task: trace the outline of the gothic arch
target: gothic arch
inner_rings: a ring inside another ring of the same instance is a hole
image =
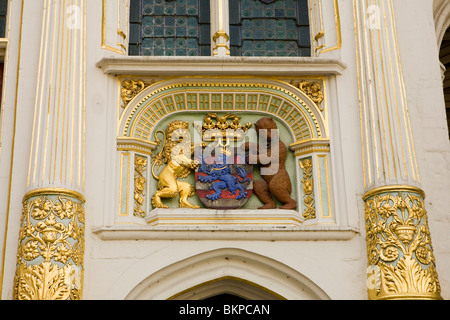
[[[434,16],[438,48],[439,52],[439,59],[441,64],[441,68],[443,83],[443,87],[447,119],[447,124],[449,132],[449,138],[450,136],[450,1],[435,0],[433,6],[434,12]]]
[[[157,124],[167,117],[177,113],[210,112],[253,113],[267,114],[275,117],[284,123],[290,130],[295,142],[311,139],[319,139],[328,138],[328,128],[325,124],[324,114],[310,97],[294,86],[281,81],[262,79],[243,79],[239,78],[231,80],[213,79],[205,79],[199,80],[188,78],[161,81],[150,86],[134,97],[120,117],[118,136],[144,141],[152,140],[152,134]]]
[[[291,300],[330,299],[324,291],[304,275],[282,263],[262,255],[236,248],[223,248],[202,253],[177,262],[161,269],[150,275],[140,283],[127,295],[126,299],[136,300],[143,299],[154,300],[177,299],[203,299],[222,294],[233,294],[248,299],[287,299]]]
[[[450,2],[446,0],[434,0],[433,5],[433,14],[435,25],[436,34],[437,40],[437,47],[440,48],[443,39],[447,29],[450,27]]]

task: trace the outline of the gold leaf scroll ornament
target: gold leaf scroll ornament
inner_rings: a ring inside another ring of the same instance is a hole
[[[423,196],[419,192],[407,190],[409,191],[375,193],[365,197],[365,208],[366,236],[369,270],[378,270],[376,281],[378,285],[374,287],[369,287],[369,299],[418,299],[440,299],[440,289],[431,242]]]
[[[145,196],[144,192],[146,183],[146,179],[144,173],[146,169],[147,163],[147,159],[140,156],[136,156],[135,161],[135,189],[134,198],[135,202],[134,215],[144,218],[146,214],[142,207],[144,203]]]
[[[312,101],[316,103],[321,112],[322,110],[323,112],[323,108],[321,104],[324,99],[324,96],[321,83],[313,81],[309,81],[303,80],[296,84],[295,83],[294,81],[291,81],[291,84],[295,86],[305,93]]]
[[[121,91],[121,98],[123,102],[122,108],[125,108],[133,98],[146,88],[155,83],[154,79],[150,84],[141,80],[136,80],[132,79],[130,80],[126,80],[122,81],[121,86],[122,86]]]
[[[312,219],[316,218],[315,203],[313,196],[313,185],[312,166],[312,162],[310,159],[306,159],[299,162],[300,166],[303,171],[303,178],[301,181],[303,184],[304,194],[304,203],[306,208],[303,214],[304,219]]]
[[[23,204],[23,212],[20,229],[15,280],[13,297],[17,300],[81,300],[82,290],[84,243],[84,199],[80,199],[71,194],[57,191],[52,194],[39,195],[31,194],[25,197]]]

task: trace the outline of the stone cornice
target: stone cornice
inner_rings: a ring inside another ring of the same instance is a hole
[[[194,226],[176,230],[170,227],[163,227],[157,228],[147,225],[117,225],[113,226],[96,227],[92,230],[99,238],[106,241],[117,240],[242,240],[289,241],[348,241],[354,238],[354,236],[360,233],[358,229],[353,227],[331,226],[319,225],[313,226],[291,227],[280,230],[275,227],[258,228],[252,227],[235,230],[226,227],[218,228],[205,228],[201,230]]]
[[[314,58],[304,57],[283,57],[279,58],[267,57],[168,57],[127,56],[129,57],[106,57],[97,62],[96,66],[101,69],[105,74],[116,75],[123,75],[146,76],[152,75],[175,76],[204,75],[225,75],[229,76],[238,75],[265,76],[290,76],[313,75],[323,76],[332,75],[341,75],[347,67],[343,61],[335,59]]]

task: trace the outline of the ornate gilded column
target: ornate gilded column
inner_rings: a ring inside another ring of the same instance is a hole
[[[14,299],[37,300],[82,299],[84,263],[84,232],[85,228],[83,191],[84,187],[85,149],[84,145],[85,119],[85,10],[86,0],[43,0],[43,18],[42,29],[37,36],[41,38],[33,128],[27,186],[29,191],[24,195],[22,216],[18,247],[17,262],[14,289]]]
[[[369,299],[441,299],[440,290],[424,201],[425,193],[421,190],[411,125],[409,118],[407,100],[397,39],[393,0],[379,0],[367,1],[353,0],[354,17],[361,126],[361,134],[363,155],[365,218],[368,261],[367,282]]]

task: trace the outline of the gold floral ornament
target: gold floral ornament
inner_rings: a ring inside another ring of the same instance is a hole
[[[307,95],[319,107],[320,111],[323,111],[322,102],[324,99],[324,95],[322,89],[322,85],[320,82],[303,80],[296,84],[292,80],[291,84],[297,87]]]
[[[440,287],[437,275],[427,218],[422,192],[411,190],[402,190],[397,192],[384,192],[379,194],[375,193],[365,197],[365,216],[367,249],[369,266],[368,271],[368,278],[373,279],[377,273],[378,286],[368,286],[369,299],[403,299],[407,298],[416,299],[440,299]]]
[[[300,166],[303,171],[303,178],[301,181],[303,184],[304,198],[304,202],[306,209],[304,210],[303,217],[308,220],[308,219],[312,219],[316,218],[315,204],[313,192],[313,186],[312,167],[313,167],[311,159],[307,158],[307,159],[299,161]]]
[[[144,175],[147,165],[147,158],[139,156],[135,156],[135,187],[134,198],[135,202],[134,215],[144,218],[146,214],[142,207],[144,203],[145,197],[144,191],[146,187],[146,179]]]
[[[121,98],[123,102],[122,108],[125,108],[133,98],[146,88],[152,85],[155,82],[148,83],[141,80],[129,79],[131,80],[126,80],[122,81],[121,86],[122,86],[121,91]]]
[[[17,258],[17,266],[14,289],[14,299],[19,300],[77,300],[82,298],[82,283],[84,249],[84,199],[79,199],[63,193],[56,194],[30,195],[24,198]]]
[[[158,182],[157,190],[152,198],[152,206],[156,208],[169,208],[162,202],[162,198],[173,198],[179,195],[179,207],[196,209],[200,207],[192,204],[187,199],[195,194],[194,186],[187,182],[178,180],[186,177],[194,170],[198,167],[199,163],[191,159],[191,155],[193,150],[193,145],[191,142],[189,131],[189,123],[184,121],[174,121],[168,124],[167,132],[159,131],[155,132],[155,138],[158,145],[163,141],[157,137],[160,132],[164,137],[164,143],[160,152],[156,155],[152,157],[152,175]],[[158,176],[155,172],[155,168],[159,167],[164,164],[165,166]]]

